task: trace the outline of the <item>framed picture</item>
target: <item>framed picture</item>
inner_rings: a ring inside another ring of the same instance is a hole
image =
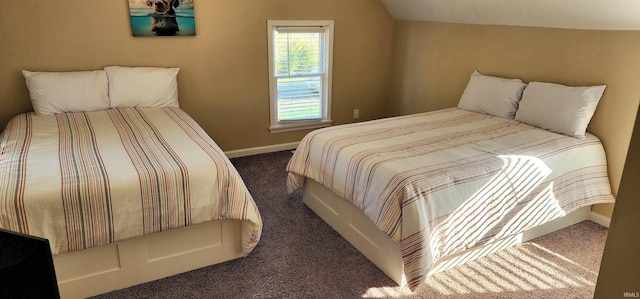
[[[133,36],[195,36],[196,32],[195,29],[194,0],[128,0],[129,4],[130,17],[132,32]]]

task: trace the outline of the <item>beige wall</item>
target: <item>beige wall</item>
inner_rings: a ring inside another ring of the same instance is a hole
[[[610,168],[610,178],[615,194],[618,188],[640,97],[640,58],[640,31],[599,31],[555,29],[509,26],[469,25],[411,21],[397,21],[395,28],[394,62],[389,107],[391,116],[456,106],[472,72],[478,70],[485,74],[507,77],[521,78],[526,82],[537,80],[572,85],[607,84],[607,88],[594,116],[588,130],[601,138],[604,144]],[[611,216],[613,205],[594,206],[594,211],[607,217]]]
[[[63,1],[3,0],[0,15],[0,125],[4,126],[12,116],[32,109],[20,70],[47,71],[85,70],[98,69],[108,65],[141,66],[172,66],[181,68],[178,78],[181,107],[198,121],[224,150],[230,150],[299,141],[306,132],[269,134],[269,109],[266,23],[268,19],[335,19],[335,33],[332,116],[335,124],[352,122],[353,108],[360,108],[361,121],[385,116],[392,55],[394,21],[379,0],[197,0],[195,6],[197,36],[193,37],[177,37],[135,38],[131,35],[127,0],[109,1],[67,0]]]
[[[640,119],[637,118],[626,162],[617,200],[608,233],[595,292],[594,298],[600,299],[617,298],[624,298],[624,292],[636,294],[640,291],[640,272],[637,267],[640,263],[640,238],[638,238],[638,230],[640,226],[640,218],[637,213],[640,209],[640,184],[637,183],[640,176],[640,155],[636,154],[640,151]]]
[[[635,80],[640,77],[640,32],[571,30],[507,26],[470,25],[409,21],[394,21],[379,0],[196,0],[197,37],[133,38],[130,31],[127,1],[105,1],[67,0],[61,6],[59,1],[5,0],[0,15],[0,122],[1,127],[15,114],[32,110],[20,70],[53,71],[99,69],[107,65],[148,66],[180,66],[179,85],[181,107],[196,119],[224,150],[231,150],[299,141],[307,131],[271,134],[268,130],[269,114],[266,21],[270,19],[335,19],[334,75],[332,116],[335,124],[352,122],[352,110],[359,107],[362,120],[456,106],[472,71],[476,69],[486,74],[575,85],[608,84],[607,89],[589,129],[603,140],[608,156],[613,190],[617,191],[640,95],[640,86]],[[594,207],[596,212],[610,217],[613,205]]]

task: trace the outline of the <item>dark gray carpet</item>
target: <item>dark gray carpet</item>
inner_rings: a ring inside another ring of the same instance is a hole
[[[264,226],[261,241],[254,251],[247,257],[200,269],[125,289],[101,295],[95,298],[363,298],[395,297],[401,298],[592,298],[601,256],[606,236],[606,228],[587,221],[466,265],[437,274],[422,285],[412,294],[405,288],[400,288],[302,203],[300,193],[286,194],[286,165],[292,152],[284,151],[275,153],[232,159],[254,198],[263,218]]]

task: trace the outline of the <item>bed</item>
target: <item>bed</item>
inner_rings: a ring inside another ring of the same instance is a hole
[[[195,121],[175,104],[161,107],[114,107],[94,111],[45,113],[29,112],[13,117],[0,136],[0,228],[47,238],[51,245],[60,292],[63,298],[83,298],[245,256],[257,246],[262,232],[262,219],[253,199],[235,168],[217,145]]]
[[[253,199],[237,171],[219,147],[193,119],[178,106],[178,67],[107,66],[100,70],[76,71],[22,71],[33,110],[16,116],[7,124],[0,137],[0,228],[47,238],[50,242],[60,294],[65,298],[84,298],[246,256],[258,245],[262,231],[262,219]]]
[[[429,275],[586,219],[592,204],[613,202],[608,176],[605,152],[598,138],[586,132],[579,136],[570,136],[529,124],[513,110],[510,117],[475,111],[461,99],[460,107],[319,129],[306,135],[296,150],[288,165],[288,187],[290,192],[303,188],[303,201],[398,284],[414,289]],[[533,96],[534,92],[521,96],[526,84],[520,84],[520,91],[515,93],[522,109],[528,109],[524,98]]]

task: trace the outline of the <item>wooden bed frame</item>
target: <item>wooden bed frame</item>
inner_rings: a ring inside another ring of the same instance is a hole
[[[322,185],[311,179],[305,178],[303,190],[303,202],[312,210],[339,233],[387,275],[399,285],[403,286],[407,284],[404,275],[402,258],[399,244],[391,240],[388,236],[378,229],[373,222],[351,203],[341,198]],[[555,220],[528,230],[520,234],[509,237],[481,246],[476,247],[451,256],[445,257],[434,264],[428,275],[434,274],[487,255],[577,223],[588,219],[590,211],[590,206],[586,206]]]
[[[84,298],[120,289],[234,259],[244,256],[241,249],[241,230],[242,222],[238,220],[225,220],[223,221],[212,221],[191,226],[157,233],[142,237],[121,241],[110,245],[57,255],[53,256],[61,298]]]

